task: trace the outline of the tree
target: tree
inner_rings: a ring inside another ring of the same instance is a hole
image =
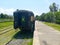
[[[41,21],[52,22],[54,21],[53,18],[54,17],[52,13],[53,12],[50,12],[46,13],[42,13],[42,16],[41,14],[40,19]]]
[[[40,17],[41,22],[42,21],[46,21],[45,20],[44,16],[45,18],[45,13],[42,13]]]
[[[1,18],[4,18],[4,16],[2,12],[0,15]]]
[[[56,23],[60,24],[60,12],[55,12],[56,18]]]
[[[40,20],[40,18],[37,14],[35,18],[36,20]]]
[[[53,3],[53,4],[49,6],[50,11],[53,12],[57,12],[58,11],[58,7],[56,3]]]
[[[53,6],[50,5],[49,8],[52,13],[53,11]]]
[[[53,3],[53,4],[49,6],[50,12],[44,13],[41,14],[40,19],[42,21],[50,22],[60,24],[60,11],[58,11],[58,6],[57,8],[56,3]]]
[[[60,8],[59,11],[60,13]]]
[[[56,12],[58,11],[58,7],[56,3],[53,3],[53,4],[49,6],[50,12],[52,12],[53,16],[53,22],[56,22],[55,16],[56,18],[55,13]]]

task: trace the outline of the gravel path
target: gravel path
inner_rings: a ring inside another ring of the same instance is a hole
[[[41,45],[60,45],[60,32],[54,29],[53,28],[46,25],[41,22],[37,21],[36,22],[36,29],[37,27],[36,31],[38,31],[38,35],[39,39]]]
[[[9,43],[6,45],[28,45],[28,42],[32,41],[30,40],[32,39],[16,39],[18,40],[13,40]]]

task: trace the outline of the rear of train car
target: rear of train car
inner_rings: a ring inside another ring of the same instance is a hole
[[[31,31],[33,32],[35,29],[35,24],[34,13],[30,11],[24,10],[18,10],[13,13],[14,17],[14,29],[20,28],[21,30],[28,31],[26,30]]]

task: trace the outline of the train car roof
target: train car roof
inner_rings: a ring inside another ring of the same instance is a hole
[[[19,12],[24,13],[22,12],[29,13],[34,13],[32,11],[24,10],[17,10],[13,13],[21,13]]]

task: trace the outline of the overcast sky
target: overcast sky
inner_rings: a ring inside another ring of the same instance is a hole
[[[13,15],[13,12],[17,9],[24,10],[28,10],[33,11],[35,15],[41,15],[39,14],[46,12],[44,13],[49,12],[49,5],[53,3],[54,1],[55,3],[60,5],[60,0],[0,0],[0,13],[4,13]]]

